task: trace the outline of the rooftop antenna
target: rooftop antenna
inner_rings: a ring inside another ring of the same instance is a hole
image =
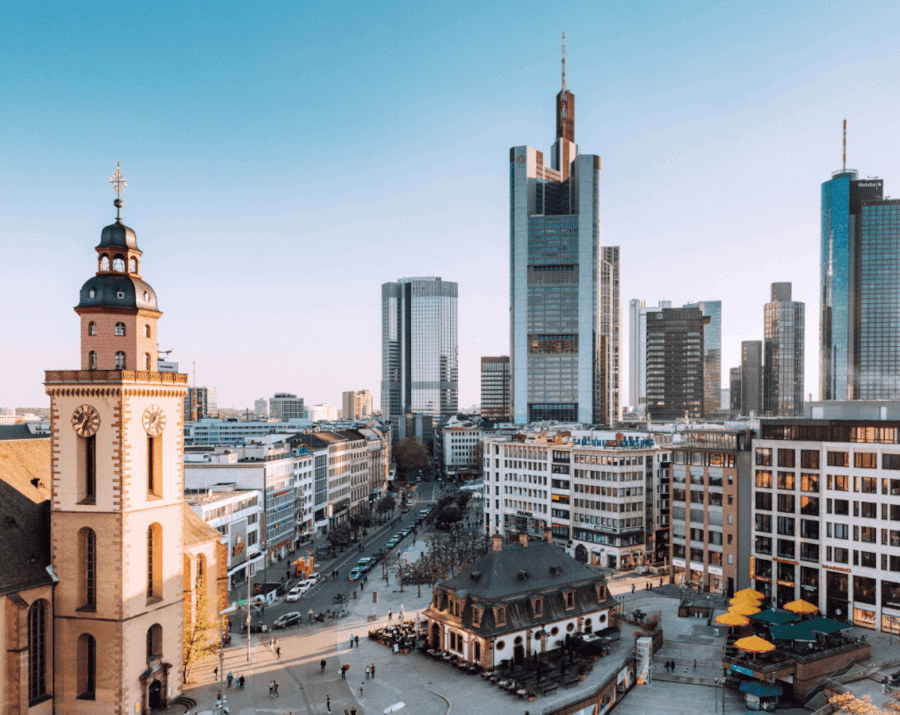
[[[843,171],[846,171],[846,149],[847,127],[847,122],[846,117],[843,121]]]
[[[565,40],[565,33],[563,30],[562,35],[562,91],[565,92],[566,90],[566,83],[565,60],[566,47]]]

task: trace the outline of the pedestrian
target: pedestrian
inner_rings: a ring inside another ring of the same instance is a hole
[[[219,669],[217,665],[214,669],[214,680],[217,680],[218,678],[218,671]]]
[[[346,666],[341,666],[340,672],[341,674],[341,679],[346,679]]]
[[[366,666],[365,671],[365,679],[369,679],[370,677],[370,667],[368,666]]]
[[[276,654],[277,660],[280,660],[281,651],[280,646],[276,646]]]
[[[326,707],[327,713],[331,713],[330,695],[326,695]]]
[[[325,659],[320,660],[320,673],[324,673],[327,664]]]
[[[697,666],[697,661],[695,658],[693,661],[693,669],[696,670]]]
[[[273,696],[274,686],[274,680],[268,682],[268,693],[270,698],[274,697]]]
[[[633,582],[631,585],[631,593],[633,594],[635,591],[635,586]]]
[[[243,690],[245,686],[245,678],[243,674],[241,674],[238,679],[238,688],[239,690]]]
[[[375,677],[375,666],[374,662],[371,666],[371,678],[374,679]]]
[[[232,684],[234,677],[232,673],[233,672],[229,672],[226,677],[227,679],[227,687],[230,688],[232,687]]]
[[[350,715],[357,715],[357,710],[354,705],[354,707],[352,707],[350,711]]]
[[[354,636],[355,644],[358,649],[359,646],[359,639],[358,634]]]
[[[393,614],[392,613],[392,609],[389,609],[389,621],[392,621]]]
[[[351,634],[349,641],[350,639],[350,644],[349,646],[352,650],[354,643],[354,639],[352,635]]]
[[[362,681],[361,682],[359,688],[359,693],[360,697],[362,697],[364,692],[364,685]]]
[[[279,697],[278,689],[279,687],[277,681],[273,681],[273,689],[274,695],[275,697]]]
[[[659,587],[662,587],[663,583],[663,578],[660,578],[659,585]]]

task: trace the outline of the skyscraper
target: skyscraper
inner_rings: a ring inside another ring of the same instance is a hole
[[[665,308],[648,315],[646,324],[647,346],[646,378],[647,396],[647,413],[652,419],[667,420],[685,417],[701,417],[704,398],[704,326],[711,320],[696,307],[686,308]]]
[[[387,420],[394,416],[412,413],[430,415],[436,420],[456,414],[458,407],[457,304],[458,284],[435,277],[399,278],[399,281],[382,284],[382,417]]]
[[[741,341],[741,383],[740,414],[744,416],[759,415],[762,409],[762,341]]]
[[[605,340],[602,302],[618,314],[617,255],[606,253],[602,256],[599,239],[600,156],[578,153],[574,138],[574,95],[565,85],[565,56],[563,51],[562,87],[556,97],[556,134],[548,166],[543,153],[525,145],[510,149],[510,347],[513,420],[518,423],[549,419],[587,423],[607,422],[618,413],[618,318],[608,320]],[[601,260],[606,261],[609,278],[608,299],[601,299]]]
[[[497,422],[504,422],[509,421],[510,409],[510,361],[508,356],[481,357],[481,416],[485,419]]]
[[[606,425],[615,425],[619,422],[620,403],[620,329],[619,246],[601,247],[600,314],[601,318],[600,339],[600,370],[601,376],[598,384],[600,412],[597,422]]]
[[[634,409],[638,409],[642,406],[646,407],[646,384],[647,332],[646,327],[648,313],[656,312],[666,308],[671,308],[671,301],[660,301],[658,306],[647,306],[645,300],[633,299],[629,302],[629,404]]]
[[[372,416],[373,408],[373,402],[370,390],[360,390],[358,391],[346,391],[342,393],[342,418],[346,420],[360,419],[364,419]]]
[[[900,224],[897,219],[898,201],[883,200],[883,181],[877,178],[859,179],[857,171],[846,168],[846,149],[843,169],[833,173],[832,179],[822,184],[821,206],[820,325],[820,397],[824,400],[865,399],[883,399],[897,397],[900,386],[900,367],[897,356],[900,345],[900,281],[897,268],[900,257]]]
[[[700,301],[692,303],[686,303],[684,307],[698,307],[704,316],[710,317],[708,322],[704,326],[704,397],[703,414],[709,416],[717,414],[721,406],[721,383],[722,305],[721,301]]]
[[[791,300],[792,283],[772,283],[771,290],[771,302],[764,306],[764,370],[763,374],[764,394],[763,412],[772,416],[789,416],[801,414],[803,410],[805,310],[804,303]]]

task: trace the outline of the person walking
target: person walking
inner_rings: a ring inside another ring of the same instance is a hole
[[[243,674],[241,674],[238,678],[238,690],[243,690],[245,686],[245,678]]]
[[[346,667],[347,666],[343,665],[340,670],[341,675],[341,679],[346,679]]]
[[[696,670],[697,666],[697,661],[695,658],[693,661],[693,669]]]
[[[214,680],[217,680],[218,678],[218,671],[219,669],[217,665],[214,669]]]
[[[365,669],[365,679],[369,679],[370,677],[370,667],[367,665]]]
[[[329,694],[327,695],[326,696],[326,710],[329,714],[332,712],[331,709],[330,694]]]
[[[234,677],[232,672],[228,672],[227,677],[226,675],[227,683],[227,688],[231,688]]]
[[[362,697],[364,693],[364,683],[361,681],[359,688],[359,693],[360,697]]]
[[[349,640],[350,642],[349,646],[352,650],[354,643],[354,639],[352,635],[351,635]]]
[[[359,638],[358,634],[354,636],[355,644],[356,647],[359,648]]]
[[[268,692],[269,698],[273,698],[273,685],[274,681],[269,681],[268,686]]]
[[[325,659],[320,660],[320,673],[324,673],[327,664]]]
[[[275,697],[279,697],[278,689],[279,687],[277,681],[273,681],[273,692]]]
[[[277,660],[280,660],[281,650],[280,646],[276,646],[276,656]]]
[[[631,585],[631,593],[633,594],[635,591],[635,585],[633,582]]]
[[[389,622],[392,621],[393,614],[392,613],[392,609],[389,609]]]
[[[375,677],[375,666],[374,662],[371,666],[371,678],[374,679]]]

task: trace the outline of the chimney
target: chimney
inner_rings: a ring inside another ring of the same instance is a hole
[[[545,528],[543,536],[545,541],[549,543],[552,543],[552,530],[549,528]]]
[[[528,543],[528,538],[527,534],[523,533],[524,534],[519,534],[519,542],[522,546],[523,548],[527,547]]]
[[[502,551],[503,545],[503,537],[499,534],[495,534],[492,538],[492,551]]]

